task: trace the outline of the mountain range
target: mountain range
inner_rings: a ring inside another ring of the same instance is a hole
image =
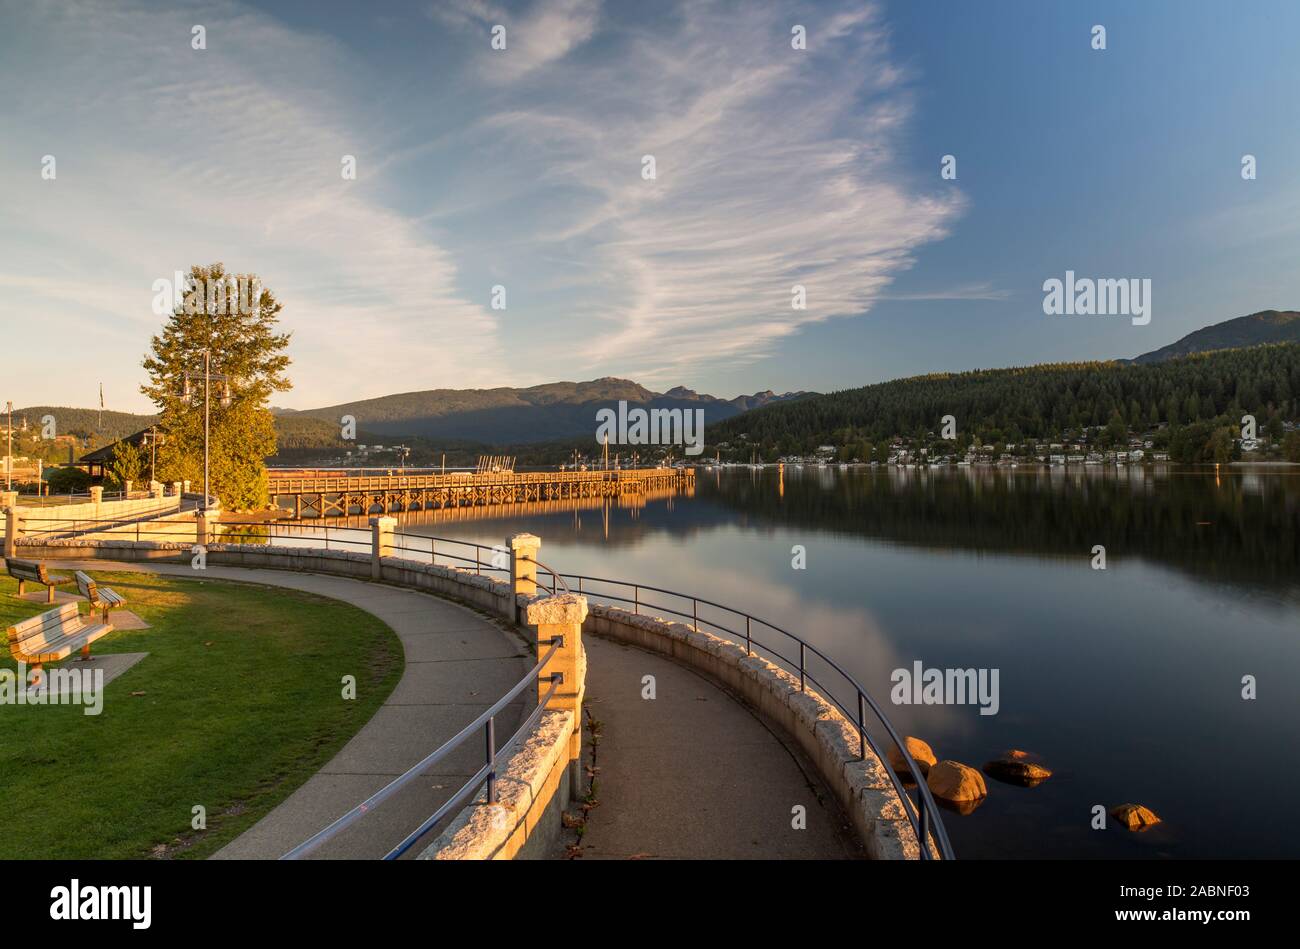
[[[1189,334],[1175,342],[1132,359],[1118,361],[1142,364],[1162,361],[1194,353],[1282,342],[1300,342],[1300,311],[1265,310],[1205,327]]]
[[[281,417],[322,419],[336,425],[343,415],[353,416],[360,431],[389,436],[417,437],[432,441],[472,441],[491,444],[525,444],[589,436],[596,430],[596,410],[625,401],[631,406],[652,409],[703,409],[706,424],[716,423],[751,409],[808,396],[806,392],[777,394],[769,390],[725,400],[680,386],[658,393],[635,382],[610,376],[584,382],[558,382],[529,387],[460,390],[440,389],[403,393],[295,412],[275,410]]]
[[[712,425],[751,410],[818,395],[802,391],[777,394],[769,390],[725,400],[680,386],[659,393],[627,379],[605,377],[583,382],[558,382],[523,388],[437,389],[402,393],[300,411],[273,407],[282,448],[337,445],[340,417],[351,414],[356,420],[359,440],[380,435],[418,438],[433,442],[491,445],[522,445],[587,438],[596,430],[596,410],[626,400],[630,407],[704,409],[706,424]],[[1195,353],[1281,342],[1300,342],[1300,311],[1266,310],[1199,329],[1173,343],[1131,359],[1116,359],[1117,364],[1152,364]],[[45,413],[57,416],[59,432],[117,438],[154,423],[156,416],[106,411],[92,410],[40,406],[15,410],[15,422],[24,414],[34,426]]]

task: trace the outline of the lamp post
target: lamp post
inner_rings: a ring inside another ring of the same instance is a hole
[[[183,381],[182,398],[189,400],[191,393],[190,380],[201,376],[204,383],[204,473],[203,494],[199,509],[200,514],[205,513],[209,496],[209,477],[210,397],[211,383],[215,379],[223,384],[220,403],[223,408],[231,405],[231,395],[230,378],[226,373],[211,373],[211,348],[204,348],[202,352],[204,361],[202,373],[186,371],[182,374]]]
[[[6,467],[6,492],[12,492],[12,470],[13,466],[12,447],[12,435],[13,431],[12,422],[12,401],[6,401],[6,410],[8,418],[7,425],[7,442]]]
[[[156,448],[158,441],[165,440],[165,436],[158,433],[155,426],[150,427],[149,431],[144,434],[143,438],[149,441],[151,450],[151,458],[150,479],[151,483],[156,480]]]

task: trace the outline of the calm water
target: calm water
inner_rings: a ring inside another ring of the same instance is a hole
[[[1020,788],[987,778],[989,797],[974,813],[944,815],[958,856],[1300,857],[1300,826],[1293,801],[1300,763],[1300,469],[1246,472],[1239,469],[1029,471],[790,468],[701,472],[693,496],[662,496],[637,503],[478,514],[412,515],[407,531],[495,543],[522,530],[542,537],[541,561],[565,572],[639,581],[741,607],[807,638],[847,667],[882,702],[900,730],[926,739],[939,755],[976,766],[1012,747],[1039,754],[1056,774],[1037,788]],[[890,705],[890,672],[919,660],[927,667],[1000,669],[1000,712],[982,717],[976,707]],[[1152,808],[1166,823],[1146,833],[1090,830],[1091,807],[1132,801]],[[1258,699],[1242,700],[1242,675],[1258,679]],[[1106,547],[1108,570],[1091,569],[1092,547]],[[807,569],[791,569],[793,545],[807,548]]]

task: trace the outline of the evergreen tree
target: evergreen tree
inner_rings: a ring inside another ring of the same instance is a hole
[[[193,283],[159,335],[152,337],[151,354],[142,362],[150,381],[140,389],[159,407],[161,428],[167,435],[158,448],[159,480],[202,484],[204,425],[204,352],[209,353],[211,373],[225,376],[229,382],[213,382],[210,402],[211,420],[210,450],[211,491],[227,509],[247,510],[263,506],[267,500],[264,460],[277,451],[274,419],[268,408],[270,394],[291,388],[285,373],[291,361],[285,353],[290,336],[275,331],[281,304],[249,274],[228,275],[220,262],[207,267],[191,268]],[[239,281],[258,290],[246,295],[247,307],[239,305]]]

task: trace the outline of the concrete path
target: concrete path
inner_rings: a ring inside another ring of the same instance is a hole
[[[583,859],[673,858],[686,859],[847,859],[863,855],[846,817],[798,750],[771,730],[739,701],[689,668],[634,647],[589,635],[583,638],[588,658],[587,698],[588,719],[600,722],[600,739],[595,751],[598,806],[589,812],[581,844]],[[794,829],[792,809],[801,804],[806,810],[806,829]],[[643,699],[643,676],[655,676],[656,699]],[[591,733],[585,732],[584,759],[589,767],[592,762]]]
[[[254,826],[215,854],[214,858],[275,859],[332,822],[443,744],[515,685],[534,663],[521,638],[478,613],[434,596],[397,587],[342,578],[285,571],[211,566],[201,573],[183,565],[119,563],[93,560],[75,564],[59,562],[60,567],[98,571],[142,571],[195,580],[232,580],[290,588],[350,603],[378,617],[395,631],[405,651],[405,672],[389,698],[332,760]],[[379,859],[442,804],[482,766],[483,742],[473,739],[314,853],[313,858]],[[497,736],[504,741],[522,722],[528,691],[497,718]],[[437,827],[406,854],[413,858],[442,830]]]

